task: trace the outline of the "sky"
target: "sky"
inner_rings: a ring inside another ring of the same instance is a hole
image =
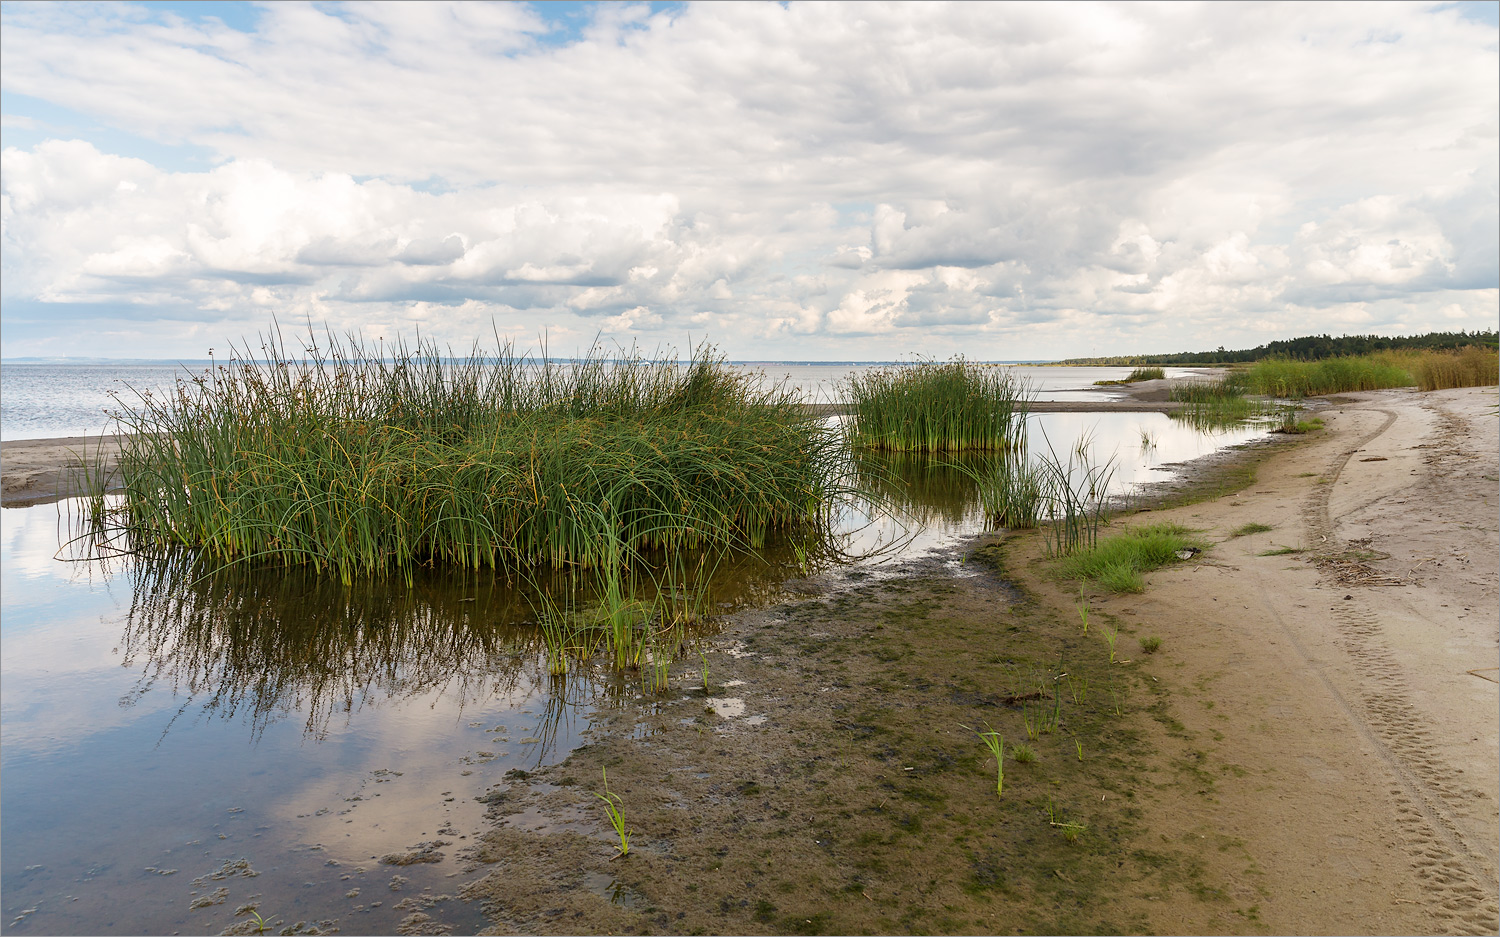
[[[601,341],[661,350],[706,340],[736,360],[1036,359],[1246,347],[1301,335],[1496,329],[1500,313],[1500,3],[920,3],[85,3],[0,3],[0,215],[0,355],[198,358],[279,326],[492,347],[497,338],[566,353]]]

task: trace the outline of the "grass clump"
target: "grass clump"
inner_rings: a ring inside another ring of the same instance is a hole
[[[1141,638],[1139,642],[1143,652],[1147,654],[1153,654],[1160,650],[1162,643],[1162,638],[1155,636],[1148,636],[1150,637]]]
[[[1011,756],[1014,761],[1020,763],[1033,763],[1037,761],[1037,755],[1034,749],[1027,745],[1023,743],[1011,746]]]
[[[1230,538],[1235,538],[1259,533],[1268,532],[1274,529],[1272,526],[1256,522],[1252,522],[1243,525],[1237,528],[1230,533]]]
[[[1144,381],[1165,379],[1164,369],[1160,367],[1149,366],[1134,368],[1126,378],[1118,380],[1102,380],[1093,382],[1097,386],[1119,386]]]
[[[220,561],[264,561],[334,572],[344,579],[425,565],[466,568],[603,567],[651,550],[762,544],[773,532],[817,529],[831,488],[828,464],[841,449],[835,432],[803,418],[792,391],[755,389],[708,346],[699,346],[688,363],[630,352],[609,358],[597,347],[581,360],[564,363],[517,354],[506,344],[494,355],[444,356],[433,344],[370,348],[355,337],[308,342],[294,359],[278,335],[262,342],[262,361],[241,354],[159,398],[146,391],[116,416],[127,438],[118,459],[124,496],[118,519],[142,549],[186,547]]]
[[[1092,581],[1113,592],[1143,592],[1144,582],[1141,574],[1175,562],[1179,551],[1201,547],[1188,537],[1186,529],[1174,524],[1164,523],[1135,528],[1101,540],[1091,548],[1079,551],[1065,561],[1062,568],[1067,575]]]
[[[958,358],[945,363],[926,362],[878,369],[850,376],[843,389],[851,408],[850,435],[856,444],[875,449],[924,452],[1011,449],[1018,444],[1028,401],[1026,388],[1005,370],[981,367]]]

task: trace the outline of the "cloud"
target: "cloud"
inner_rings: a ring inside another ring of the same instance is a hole
[[[116,309],[121,318],[155,315],[150,308],[202,309],[204,322],[255,329],[272,309],[325,318],[337,327],[412,327],[466,344],[466,329],[609,330],[656,338],[708,332],[733,354],[758,357],[887,356],[912,351],[1032,357],[1075,353],[1080,335],[1122,351],[1224,343],[1234,329],[1259,341],[1354,323],[1371,331],[1493,326],[1497,316],[1497,55],[1493,29],[1434,5],[929,5],[709,4],[656,14],[643,5],[600,5],[566,42],[524,4],[268,4],[250,33],[130,5],[6,5],[0,59],[6,88],[160,144],[207,148],[218,165],[181,172],[110,153],[106,140],[54,139],[4,151],[4,298],[7,320],[42,303]],[[70,337],[34,325],[5,331],[6,354],[52,353]],[[7,111],[7,128],[33,120]]]

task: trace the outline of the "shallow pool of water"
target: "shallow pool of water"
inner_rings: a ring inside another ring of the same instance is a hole
[[[464,881],[482,874],[461,853],[486,826],[484,798],[506,783],[506,773],[562,759],[614,710],[650,704],[627,680],[548,677],[522,599],[491,577],[431,577],[348,588],[296,571],[232,571],[203,576],[190,569],[124,560],[69,563],[56,559],[66,531],[66,504],[0,510],[0,777],[0,870],[2,923],[15,934],[220,932],[250,903],[268,922],[330,922],[346,933],[390,933],[415,908],[462,933],[484,926],[480,909],[453,896]],[[847,512],[848,550],[873,553],[866,566],[929,552],[984,528],[971,481],[938,460],[905,464],[888,493],[896,515]],[[1157,414],[1040,414],[1031,422],[1032,446],[1066,450],[1088,434],[1097,457],[1116,459],[1115,490],[1165,477],[1165,467],[1255,437],[1259,429],[1204,437]],[[790,568],[747,562],[722,569],[716,600],[730,607],[773,598]],[[395,866],[380,860],[426,847],[442,861]]]

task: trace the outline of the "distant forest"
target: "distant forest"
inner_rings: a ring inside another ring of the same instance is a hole
[[[1173,365],[1241,363],[1276,357],[1310,361],[1341,356],[1358,355],[1387,350],[1447,350],[1476,345],[1497,348],[1497,331],[1455,332],[1433,332],[1416,336],[1347,335],[1336,338],[1326,334],[1272,342],[1247,350],[1227,350],[1221,346],[1214,351],[1067,359],[1057,363],[1064,365],[1092,365],[1131,366],[1147,364]]]

